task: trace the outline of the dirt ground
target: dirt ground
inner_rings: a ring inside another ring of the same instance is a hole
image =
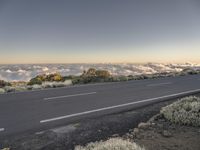
[[[139,124],[138,126],[139,127],[134,129],[133,133],[131,133],[135,142],[142,146],[143,146],[148,150],[200,150],[200,129],[199,127],[195,127],[178,125],[173,124],[164,119],[161,115],[157,115],[157,116],[150,120],[150,122],[144,123]]]

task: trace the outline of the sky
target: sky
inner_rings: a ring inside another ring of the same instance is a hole
[[[124,63],[167,62],[176,62],[180,63],[191,62],[195,62],[200,63],[200,0],[106,0],[0,0],[0,64],[46,63]]]

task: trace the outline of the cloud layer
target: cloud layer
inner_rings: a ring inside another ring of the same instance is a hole
[[[46,74],[58,72],[62,74],[63,75],[79,75],[84,71],[82,70],[86,70],[90,68],[103,69],[108,70],[111,74],[115,76],[122,75],[132,75],[149,74],[167,72],[177,72],[181,71],[186,68],[200,69],[200,64],[193,64],[189,63],[183,64],[163,64],[153,63],[149,63],[147,64],[41,64],[33,65],[35,64],[27,65],[0,65],[0,78],[1,80],[12,81],[27,81],[39,74]]]

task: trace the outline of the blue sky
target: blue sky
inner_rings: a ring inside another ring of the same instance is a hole
[[[200,0],[150,0],[66,0],[0,0],[0,63],[111,63],[128,62],[132,63],[145,62],[200,62]]]

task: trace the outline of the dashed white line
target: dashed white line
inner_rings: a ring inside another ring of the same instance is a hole
[[[44,100],[47,100],[58,99],[71,97],[82,96],[95,94],[98,92],[90,92],[88,93],[81,93],[70,95],[58,96],[54,97],[44,98]]]
[[[163,83],[152,84],[146,85],[149,86],[154,86],[167,85],[172,84],[172,82],[167,82]]]
[[[73,117],[79,116],[92,113],[97,112],[103,111],[105,110],[109,110],[111,109],[123,107],[136,104],[147,102],[154,101],[161,99],[168,98],[172,98],[178,96],[184,95],[185,94],[189,94],[197,92],[200,92],[200,89],[194,89],[196,90],[192,90],[178,93],[169,95],[167,95],[159,97],[147,99],[134,102],[127,103],[113,106],[101,108],[100,109],[96,109],[88,111],[78,113],[62,116],[49,119],[41,120],[40,123],[44,123],[49,122],[60,120]]]
[[[4,131],[6,129],[4,128],[0,128],[0,132]]]

